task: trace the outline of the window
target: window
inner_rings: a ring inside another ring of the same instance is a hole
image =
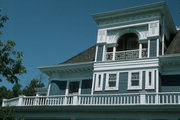
[[[95,91],[101,91],[103,86],[103,73],[99,73],[95,74],[95,78],[94,76],[95,82]]]
[[[106,81],[106,85],[105,89],[108,90],[117,90],[118,88],[118,73],[108,73],[107,76],[108,74]]]
[[[131,86],[139,86],[139,72],[134,72],[136,73],[132,73],[131,76]]]
[[[135,90],[142,89],[142,71],[137,71],[139,72],[134,71],[136,72],[129,72],[128,79],[128,90]]]
[[[146,76],[145,85],[145,89],[154,89],[155,73],[154,75],[154,72],[156,71],[150,70],[151,71],[146,71]]]

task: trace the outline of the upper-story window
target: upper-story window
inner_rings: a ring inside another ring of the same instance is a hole
[[[128,50],[139,49],[138,36],[136,34],[132,33],[129,33],[125,34],[119,38],[117,44],[118,42],[118,45],[116,49],[116,51],[123,51]]]
[[[128,79],[128,89],[131,90],[137,90],[142,89],[142,71],[136,71],[132,72],[129,72]]]
[[[108,73],[107,74],[106,85],[105,89],[108,90],[118,90],[118,86],[119,82],[118,79],[119,81],[119,74],[116,72],[110,73],[112,72]]]

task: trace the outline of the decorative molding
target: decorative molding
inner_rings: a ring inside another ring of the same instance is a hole
[[[139,40],[143,40],[148,38],[147,37],[149,36],[148,28],[148,24],[146,24],[146,25],[133,27],[121,28],[113,30],[108,30],[107,31],[105,35],[103,32],[103,34],[97,34],[99,35],[97,41],[97,43],[102,43],[107,42],[108,44],[117,43],[118,39],[123,35],[127,33],[134,33],[138,35]],[[100,30],[102,31],[106,31],[106,30]],[[103,37],[102,35],[103,35],[105,36]]]
[[[102,29],[99,29],[98,32],[97,43],[102,42],[106,42],[106,30]]]
[[[159,28],[160,30],[159,25],[159,21],[155,21],[151,23],[149,23],[148,27],[149,31],[148,29],[149,33],[150,38],[152,36],[159,36]]]
[[[150,19],[156,17],[160,17],[160,13],[156,12],[150,12],[152,13],[142,14],[137,15],[133,15],[126,17],[121,17],[123,16],[112,19],[108,20],[104,20],[100,21],[99,25],[100,27],[103,26],[113,24],[122,23],[126,22],[135,21],[143,19]]]

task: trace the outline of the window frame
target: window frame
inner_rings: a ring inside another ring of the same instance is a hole
[[[128,90],[138,90],[142,89],[142,71],[132,71],[128,72]],[[139,73],[139,85],[137,86],[132,86],[132,73]]]
[[[155,89],[155,70],[148,70],[146,71],[145,84],[145,89]],[[149,85],[149,75],[151,72],[151,85]]]
[[[103,85],[104,77],[104,73],[96,73],[94,74],[95,86],[95,91],[102,91],[103,89]],[[98,84],[99,82],[99,75],[101,75],[101,78],[100,85]]]
[[[105,90],[118,90],[119,88],[119,72],[108,72],[107,74],[106,72],[106,77]],[[109,87],[109,75],[112,74],[116,74],[116,79],[115,82],[116,80],[116,85],[113,87]]]

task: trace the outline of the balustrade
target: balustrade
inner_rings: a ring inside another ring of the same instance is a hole
[[[158,94],[154,93],[142,93],[122,94],[106,94],[86,95],[73,95],[67,96],[63,95],[51,96],[30,96],[32,97],[25,96],[21,96],[17,98],[9,99],[4,99],[3,102],[3,106],[53,106],[72,105],[140,105],[144,104],[148,105],[157,104],[179,104],[180,106],[180,92],[170,93],[166,93],[159,93]]]
[[[135,49],[137,50],[132,50],[120,51],[116,51],[115,54],[115,60],[121,60],[134,59],[139,58],[139,49]],[[106,60],[113,60],[113,52],[107,52],[106,55]],[[146,49],[142,49],[142,53],[141,54],[142,58],[143,58],[147,57],[147,50]]]

